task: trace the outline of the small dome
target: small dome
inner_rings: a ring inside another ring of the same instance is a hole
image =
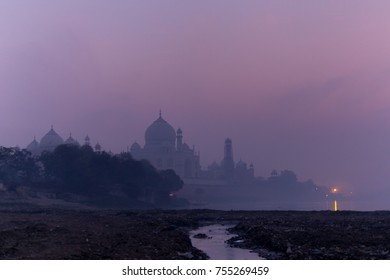
[[[26,148],[27,150],[33,154],[37,154],[39,151],[39,143],[36,141],[35,136],[33,140]]]
[[[63,139],[54,131],[53,126],[48,133],[42,138],[39,145],[41,150],[49,151],[53,151],[56,147],[64,143]]]
[[[182,134],[182,131],[179,127],[177,130],[177,134]]]
[[[95,146],[95,151],[99,151],[97,152],[101,151],[101,146],[98,142]]]
[[[246,169],[247,168],[247,164],[241,160],[236,164],[236,165],[237,168],[241,168]]]
[[[145,133],[145,143],[147,146],[150,145],[160,145],[165,142],[167,142],[172,145],[175,145],[176,135],[174,128],[167,122],[161,116],[151,124],[147,129]]]
[[[90,137],[87,135],[84,139],[84,146],[90,146]]]
[[[210,165],[208,167],[209,170],[214,170],[219,169],[219,166],[216,161],[212,161],[214,162]]]
[[[64,144],[69,145],[71,145],[80,146],[80,145],[77,140],[76,140],[70,135],[68,139],[65,140]]]
[[[141,150],[141,146],[136,142],[134,142],[131,147],[131,149],[130,147],[131,151],[137,151]]]

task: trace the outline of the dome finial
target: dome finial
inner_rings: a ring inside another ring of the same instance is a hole
[[[163,144],[161,143],[166,142],[171,143],[173,147],[176,140],[176,133],[174,128],[167,122],[161,116],[157,119],[146,129],[145,134],[145,145],[148,146],[153,145],[151,146]]]
[[[162,112],[160,108],[159,112],[159,116],[161,119],[162,115]]]

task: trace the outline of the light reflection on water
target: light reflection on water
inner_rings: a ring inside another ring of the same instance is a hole
[[[224,242],[236,235],[229,234],[226,230],[234,225],[225,225],[215,224],[213,225],[204,226],[190,232],[190,236],[191,240],[193,246],[204,252],[213,260],[253,260],[262,259],[255,253],[245,249],[229,247],[231,246]],[[202,239],[194,238],[193,236],[199,233],[203,233],[212,238]]]

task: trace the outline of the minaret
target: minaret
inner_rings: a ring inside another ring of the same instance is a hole
[[[90,146],[90,138],[88,135],[85,137],[85,141],[84,145],[89,146]]]
[[[95,151],[98,153],[102,152],[101,151],[101,146],[98,141],[97,144],[95,146]]]
[[[233,154],[232,141],[229,137],[225,140],[224,151],[223,168],[225,176],[226,179],[231,180],[233,179],[234,175],[234,165]]]
[[[176,136],[177,140],[177,151],[182,151],[182,143],[183,145],[182,138],[183,140],[182,130],[179,128],[177,131],[176,135],[178,136]]]
[[[254,177],[254,167],[253,163],[251,163],[249,169],[249,174],[252,180]]]

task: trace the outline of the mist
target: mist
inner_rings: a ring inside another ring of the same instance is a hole
[[[0,6],[0,140],[0,146],[25,148],[35,136],[38,140],[53,126],[64,139],[71,133],[80,143],[88,133],[94,146],[98,141],[104,150],[116,153],[126,150],[135,141],[143,145],[145,129],[157,118],[160,108],[164,117],[173,127],[182,129],[185,142],[199,151],[202,169],[223,158],[223,143],[226,137],[233,139],[234,157],[254,164],[255,175],[267,178],[273,170],[293,170],[301,183],[311,179],[319,186],[336,186],[346,194],[353,195],[347,207],[353,210],[368,210],[389,209],[390,195],[390,147],[390,94],[390,65],[389,3],[385,1],[329,1],[325,2],[302,1],[293,4],[288,1],[178,1],[81,1],[22,1],[2,0]]]

